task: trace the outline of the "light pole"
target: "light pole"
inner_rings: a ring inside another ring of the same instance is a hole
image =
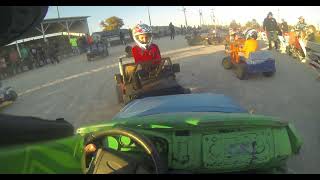
[[[56,6],[58,15],[58,18],[60,18],[60,15],[58,6]]]
[[[216,23],[217,25],[216,20],[214,13],[214,9],[211,9],[212,13],[212,18],[214,25],[216,31],[217,26]]]
[[[199,12],[200,22],[200,27],[201,25],[201,16],[202,14],[200,9],[199,8]]]
[[[185,10],[186,12],[186,8],[183,7],[185,6],[182,6],[183,10],[182,10],[184,13],[185,20],[186,28],[188,27],[186,15]]]
[[[149,22],[151,28],[151,19],[150,15],[149,6],[147,6],[148,12]]]

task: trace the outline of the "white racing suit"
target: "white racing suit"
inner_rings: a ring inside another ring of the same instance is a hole
[[[289,45],[289,36],[287,35],[283,35],[285,36],[278,36],[278,38],[280,42],[280,52],[282,53],[286,53],[286,50]]]

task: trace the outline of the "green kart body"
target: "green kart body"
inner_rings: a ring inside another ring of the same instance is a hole
[[[149,138],[155,143],[158,150],[167,163],[168,170],[195,173],[221,173],[259,171],[265,171],[272,172],[278,168],[284,167],[288,159],[299,152],[302,142],[293,125],[270,116],[254,115],[246,112],[237,105],[223,96],[204,94],[197,95],[192,94],[188,95],[176,95],[138,99],[133,101],[126,106],[111,120],[82,127],[77,130],[75,135],[54,140],[16,145],[0,148],[0,158],[2,162],[0,166],[0,172],[5,173],[85,173],[84,152],[85,138],[95,132],[101,132],[115,128],[129,128]],[[116,150],[126,152],[134,151],[135,147],[122,147],[120,140],[110,137],[106,137],[107,146]],[[208,107],[213,99],[217,100],[211,106],[215,112],[201,112],[199,108]],[[164,108],[168,103],[172,105],[167,108],[177,109],[167,113],[161,113],[161,109],[168,111]],[[193,111],[185,112],[187,107],[192,107]],[[185,102],[178,102],[179,98],[183,98]],[[153,107],[149,106],[150,102],[154,103]],[[207,99],[207,102],[200,100]],[[198,98],[198,102],[193,101]],[[150,108],[146,109],[147,104]]]

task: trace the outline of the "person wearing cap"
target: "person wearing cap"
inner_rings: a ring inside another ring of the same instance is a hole
[[[295,32],[296,30],[296,34],[298,37],[298,39],[300,46],[304,53],[304,56],[306,56],[306,45],[305,41],[304,41],[307,36],[307,25],[303,16],[301,16],[298,18],[299,20],[298,22],[294,28]],[[307,61],[304,59],[301,61],[304,63]]]
[[[266,18],[264,19],[263,24],[263,28],[267,35],[269,43],[269,50],[273,49],[272,48],[272,44],[271,46],[272,40],[275,44],[275,48],[278,49],[279,49],[279,43],[278,34],[279,28],[277,23],[275,19],[273,16],[272,12],[269,12]]]
[[[298,18],[299,20],[295,27],[295,31],[299,32],[298,33],[299,38],[300,37],[303,36],[303,33],[306,32],[307,23],[306,25],[305,20],[303,16],[301,16]]]

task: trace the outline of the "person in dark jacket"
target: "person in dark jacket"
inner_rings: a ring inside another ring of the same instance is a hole
[[[263,28],[267,35],[269,43],[269,50],[273,49],[272,48],[272,40],[275,44],[275,47],[278,51],[279,47],[279,38],[278,40],[279,27],[275,19],[273,16],[272,12],[269,12],[266,18],[264,19],[263,24]]]
[[[123,32],[120,30],[119,37],[120,35],[120,40],[123,45],[126,45],[125,37]]]
[[[282,23],[280,24],[280,28],[283,34],[287,34],[289,31],[287,22],[283,19],[282,18]]]
[[[55,62],[58,63],[60,62],[58,57],[59,49],[59,44],[55,41],[54,41],[49,44],[50,49],[49,47],[49,52],[48,52],[51,63],[54,64]]]
[[[169,25],[170,35],[171,36],[170,40],[174,40],[175,33],[175,29],[173,24],[172,23],[171,21]]]

